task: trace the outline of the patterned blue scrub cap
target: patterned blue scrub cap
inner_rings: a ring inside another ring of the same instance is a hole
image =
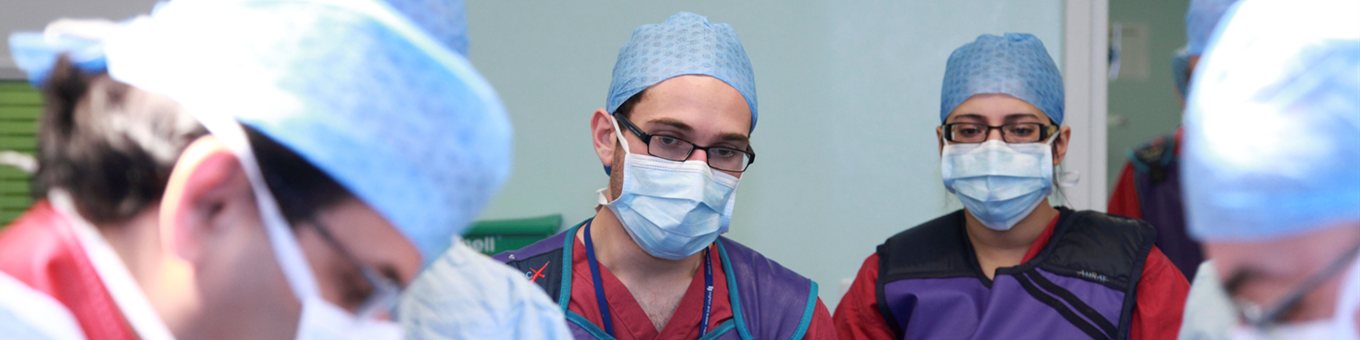
[[[688,12],[680,12],[669,17],[664,23],[643,25],[636,28],[627,44],[620,49],[614,69],[610,88],[607,98],[606,110],[612,114],[629,98],[660,82],[682,75],[704,75],[716,78],[735,88],[747,100],[751,113],[751,131],[755,128],[758,115],[755,81],[751,63],[735,31],[726,23],[710,23],[706,17]]]
[[[1033,105],[1050,117],[1055,124],[1062,124],[1064,116],[1064,91],[1062,78],[1055,63],[1040,40],[1029,33],[1005,33],[1004,36],[985,34],[953,51],[948,60],[942,86],[940,119],[942,123],[954,109],[968,99],[979,94],[1006,94]]]
[[[178,0],[160,5],[150,16],[135,19],[105,43],[109,76],[145,90],[170,97],[198,117],[230,117],[284,145],[326,173],[391,223],[421,252],[425,264],[436,258],[463,232],[507,177],[510,166],[511,130],[503,105],[491,87],[461,55],[383,2],[367,0]]]
[[[386,0],[391,6],[422,28],[447,47],[462,55],[467,56],[469,45],[467,34],[467,24],[464,0]]]
[[[1185,17],[1187,45],[1185,52],[1191,55],[1202,55],[1208,42],[1224,15],[1238,0],[1191,0]]]
[[[1258,241],[1290,236],[1341,223],[1360,222],[1360,27],[1353,16],[1360,11],[1360,1],[1302,0],[1286,2],[1268,1],[1245,1],[1229,14],[1210,45],[1193,79],[1184,125],[1183,192],[1191,235],[1203,241]]]

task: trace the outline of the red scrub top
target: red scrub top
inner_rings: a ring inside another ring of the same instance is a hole
[[[1179,270],[1154,246],[1148,255],[1142,273],[1142,278],[1137,285],[1137,299],[1132,318],[1131,339],[1174,339],[1178,335],[1189,284]],[[895,339],[892,329],[878,309],[876,295],[876,282],[878,277],[879,259],[875,252],[865,260],[849,290],[838,305],[833,321],[841,339]],[[1021,262],[1027,262],[1039,253],[1050,239],[1060,216],[1055,216],[1043,232],[1030,247]]]
[[[695,275],[668,323],[659,331],[655,328],[643,309],[623,283],[604,266],[599,266],[600,274],[611,315],[616,339],[622,340],[639,339],[698,339],[704,295],[704,281],[702,275]],[[596,299],[584,243],[579,239],[575,239],[573,252],[571,295],[568,308],[602,329],[603,321]],[[709,245],[709,253],[715,255],[700,266],[712,266],[714,290],[708,329],[712,331],[722,323],[733,318],[726,278],[715,245]],[[819,298],[812,320],[805,339],[836,339],[836,331],[827,308]]]

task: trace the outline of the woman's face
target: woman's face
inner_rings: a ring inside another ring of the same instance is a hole
[[[945,123],[973,123],[996,127],[1008,124],[1023,123],[1038,123],[1046,125],[1053,125],[1052,119],[1036,107],[1027,102],[1005,94],[981,94],[973,96],[956,107],[946,118]],[[1053,160],[1055,165],[1061,163],[1067,148],[1067,142],[1070,135],[1070,128],[1062,126],[1058,133],[1058,137],[1053,141],[1054,151]],[[985,139],[989,140],[1002,140],[1002,132],[998,129],[991,129]],[[937,129],[937,138],[941,152],[945,143],[943,127]],[[955,140],[960,137],[956,133]]]

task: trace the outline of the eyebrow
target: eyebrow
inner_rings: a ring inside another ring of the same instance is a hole
[[[1032,118],[1038,120],[1043,120],[1042,116],[1032,113],[1013,113],[1005,116],[1004,121],[1011,121],[1020,120],[1026,118]]]
[[[661,125],[679,130],[687,134],[691,134],[695,131],[691,126],[681,121],[670,118],[656,118],[658,119],[649,120],[648,123],[657,125]],[[744,142],[749,144],[749,136],[745,134],[730,132],[720,133],[717,139],[720,141],[737,142]]]
[[[1252,280],[1260,276],[1255,270],[1248,268],[1234,270],[1233,272],[1226,276],[1227,279],[1223,281],[1223,287],[1230,297],[1232,296],[1236,296],[1243,287]]]

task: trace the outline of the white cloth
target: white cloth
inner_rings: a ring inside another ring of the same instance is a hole
[[[1237,314],[1229,296],[1224,289],[1211,261],[1206,261],[1200,265],[1195,278],[1188,293],[1179,336],[1180,340],[1223,340],[1231,338],[1231,332],[1237,324]]]
[[[4,273],[0,273],[0,338],[11,339],[85,339],[84,334],[70,311],[54,299],[42,292],[33,289],[16,279]]]
[[[420,274],[403,295],[397,314],[410,339],[571,339],[564,317],[559,306],[549,299],[542,289],[527,279],[524,274],[475,251],[458,239],[452,247]]]

